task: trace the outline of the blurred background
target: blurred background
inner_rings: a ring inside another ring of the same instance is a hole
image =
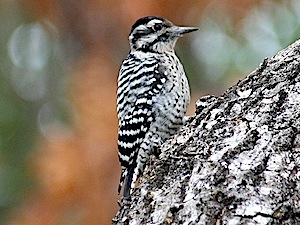
[[[138,18],[149,15],[159,15],[167,18],[178,25],[198,26],[200,31],[186,36],[178,42],[177,53],[183,63],[190,82],[193,96],[189,113],[193,115],[195,102],[200,96],[210,94],[218,95],[256,68],[265,57],[269,57],[299,38],[300,32],[300,0],[265,0],[261,1],[249,0],[226,0],[222,1],[212,0],[164,0],[141,1],[137,0],[116,0],[112,1],[90,0],[0,0],[0,224],[17,225],[82,225],[111,224],[111,220],[118,209],[118,201],[117,189],[120,173],[120,169],[117,156],[117,126],[116,103],[117,74],[122,61],[129,51],[128,36],[131,26]]]

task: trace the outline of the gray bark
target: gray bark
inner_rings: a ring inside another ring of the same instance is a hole
[[[161,149],[161,153],[157,158],[152,157],[148,164],[140,183],[130,199],[121,201],[121,208],[113,220],[113,224],[128,224],[132,225],[143,224],[220,224],[224,225],[249,224],[300,224],[300,40],[266,60],[253,72],[234,86],[230,88],[220,97],[208,96],[200,98],[196,104],[196,112],[179,133],[165,143]]]

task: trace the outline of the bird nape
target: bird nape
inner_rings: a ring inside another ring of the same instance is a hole
[[[187,78],[182,65],[175,53],[174,49],[177,40],[184,34],[198,30],[198,28],[177,26],[171,22],[161,17],[153,16],[149,16],[140,19],[133,25],[129,36],[130,48],[130,52],[123,62],[118,76],[117,107],[119,124],[118,135],[118,141],[119,159],[122,169],[122,173],[118,190],[119,194],[125,180],[124,197],[129,197],[134,189],[137,180],[143,172],[147,160],[155,148],[159,148],[165,140],[178,131],[183,124],[183,120],[190,100],[190,90]]]

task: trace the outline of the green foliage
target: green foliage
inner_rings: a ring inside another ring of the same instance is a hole
[[[54,27],[49,23],[30,22],[26,19],[25,12],[19,2],[8,2],[6,3],[1,3],[0,12],[0,219],[0,224],[5,224],[6,219],[9,217],[11,209],[22,202],[29,193],[33,191],[34,183],[33,178],[28,169],[29,158],[37,140],[42,135],[47,135],[47,127],[51,123],[62,124],[66,118],[64,113],[66,110],[60,107],[66,105],[62,97],[65,87],[62,67],[58,60],[61,59],[61,51],[58,50],[58,43]]]
[[[238,78],[242,78],[257,67],[262,62],[265,57],[271,57],[277,52],[290,44],[299,38],[300,34],[300,2],[296,0],[290,0],[286,1],[264,1],[250,9],[243,19],[240,21],[233,23],[229,14],[223,9],[218,9],[214,8],[206,11],[201,18],[199,35],[195,34],[192,46],[194,51],[194,55],[199,63],[198,69],[199,73],[195,74],[197,79],[201,79],[203,84],[199,89],[212,90],[216,87],[215,91],[221,94],[220,87],[224,90],[229,86],[228,79],[230,84],[234,84]]]
[[[37,134],[35,123],[36,119],[34,104],[19,97],[14,90],[10,80],[10,75],[14,68],[8,57],[8,43],[11,33],[23,19],[22,9],[17,4],[9,4],[5,5],[0,8],[0,63],[0,219],[1,217],[0,223],[5,224],[5,221],[8,217],[8,213],[10,209],[21,202],[25,195],[26,191],[31,185],[31,181],[27,172],[26,158],[33,147],[34,141]]]

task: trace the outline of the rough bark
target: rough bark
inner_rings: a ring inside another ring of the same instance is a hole
[[[234,86],[230,88],[220,97],[212,96],[203,97],[198,100],[196,113],[187,123],[180,132],[162,146],[161,153],[158,158],[151,158],[141,180],[141,184],[137,187],[130,200],[120,201],[121,208],[113,220],[114,224],[216,224],[229,225],[242,224],[300,224],[300,40],[266,60],[253,72]]]

